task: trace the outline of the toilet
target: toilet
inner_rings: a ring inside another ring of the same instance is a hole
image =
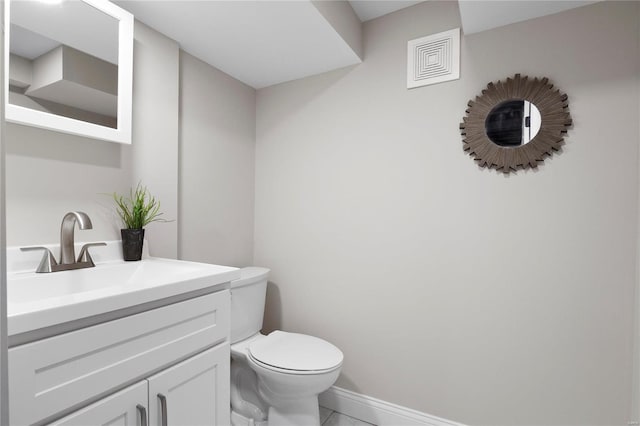
[[[269,269],[256,267],[241,268],[241,278],[231,282],[231,417],[233,426],[319,426],[318,394],[328,389],[336,380],[340,372],[344,356],[337,347],[319,338],[303,334],[275,331],[267,335],[261,334]]]

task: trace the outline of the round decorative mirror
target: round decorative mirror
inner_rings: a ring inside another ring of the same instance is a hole
[[[547,78],[531,79],[516,74],[513,78],[489,84],[482,94],[469,102],[467,112],[460,126],[463,137],[463,149],[473,157],[481,167],[495,168],[506,173],[520,169],[535,168],[548,156],[559,150],[568,127],[573,124],[568,109],[567,95],[553,89]]]

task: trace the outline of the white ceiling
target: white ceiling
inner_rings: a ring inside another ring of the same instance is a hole
[[[249,1],[188,0],[114,0],[117,4],[133,13],[137,19],[178,42],[182,49],[239,80],[257,89],[358,63],[362,61],[310,0],[276,1],[267,0]],[[508,1],[462,0],[460,6],[463,33],[468,34],[588,4],[595,1],[562,1],[530,0]],[[418,1],[350,0],[353,9],[361,23],[422,2]]]
[[[179,42],[182,49],[256,89],[316,74],[361,62],[359,58],[320,13],[310,1],[141,1],[122,0],[114,2],[132,12],[137,19]]]
[[[560,12],[566,10],[598,2],[596,1],[580,1],[566,0],[560,1],[556,0],[518,1],[492,1],[460,0],[459,6],[463,31],[467,35],[506,25]]]
[[[398,0],[379,0],[375,1],[367,0],[348,0],[361,22],[365,22],[410,6],[420,3],[425,0],[412,1]]]

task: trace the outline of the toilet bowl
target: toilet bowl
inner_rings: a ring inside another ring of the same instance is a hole
[[[279,426],[319,426],[318,394],[328,389],[336,380],[341,370],[343,354],[337,347],[319,338],[303,334],[275,331],[266,336],[259,333],[262,324],[268,269],[252,267],[241,270],[241,279],[231,282],[231,354],[232,358],[231,373],[231,389],[232,423],[236,426],[258,425]]]

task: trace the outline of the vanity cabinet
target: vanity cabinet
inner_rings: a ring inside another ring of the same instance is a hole
[[[59,420],[49,424],[48,426],[86,426],[90,425],[97,426],[146,426],[147,406],[147,382],[140,382],[73,413]]]
[[[108,397],[104,398],[57,421],[48,424],[48,426],[74,426],[101,425],[118,426],[211,425],[230,425],[228,399],[229,389],[228,380],[220,381],[217,376],[228,377],[229,348],[226,344],[206,351]]]
[[[229,394],[229,366],[230,362],[229,343],[230,297],[227,289],[94,325],[10,348],[8,361],[9,367],[10,424],[15,425],[49,424],[54,425],[146,425],[142,420],[142,412],[146,411],[149,425],[230,425]]]
[[[170,425],[180,426],[195,425],[217,425],[226,426],[230,424],[230,411],[229,394],[230,390],[229,369],[229,345],[225,344],[223,348],[213,348],[173,367],[167,369],[153,376],[148,379],[149,393],[149,425],[157,426]],[[220,376],[225,378],[220,381]]]

